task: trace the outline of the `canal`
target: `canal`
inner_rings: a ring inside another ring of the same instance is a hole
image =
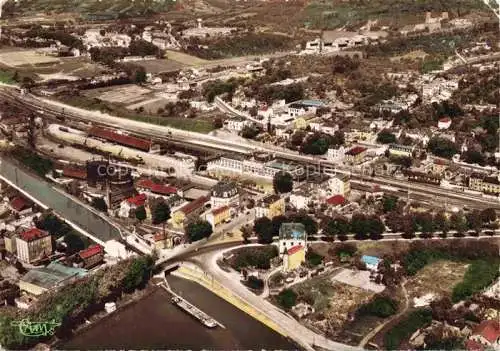
[[[168,281],[173,290],[224,325],[225,329],[219,327],[212,329],[207,328],[194,318],[170,302],[171,295],[162,288],[158,288],[151,294],[136,303],[129,305],[74,337],[62,345],[58,346],[59,349],[85,349],[89,350],[104,349],[186,349],[197,350],[206,349],[229,350],[242,349],[293,350],[298,348],[294,343],[259,322],[196,283],[176,277],[169,276]]]
[[[76,224],[81,228],[104,242],[112,239],[116,239],[120,238],[119,230],[108,222],[92,211],[68,196],[54,189],[52,185],[46,181],[28,173],[28,172],[14,163],[16,162],[6,158],[0,158],[0,174],[20,188],[50,208],[54,210],[64,218]]]

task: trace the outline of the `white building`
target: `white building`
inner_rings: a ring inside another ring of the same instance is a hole
[[[300,223],[282,223],[279,232],[279,250],[280,254],[287,252],[287,250],[295,246],[299,245],[303,247],[307,252],[307,235],[304,224]]]
[[[334,162],[343,162],[343,161],[345,157],[346,148],[344,146],[340,145],[340,146],[333,147],[328,149],[327,152],[327,159]]]
[[[304,194],[299,192],[300,193],[294,193],[289,196],[290,204],[299,210],[303,209],[307,209],[310,198]]]
[[[212,209],[217,209],[224,206],[239,206],[239,192],[236,183],[232,182],[219,182],[212,188],[210,201]]]
[[[145,194],[140,194],[133,197],[124,200],[120,203],[120,207],[118,212],[118,216],[123,218],[127,218],[131,217],[136,209],[140,207],[145,205],[147,199],[147,195]]]
[[[350,185],[350,180],[348,175],[337,175],[332,177],[328,180],[328,184],[331,191],[331,195],[342,195],[343,197],[347,197],[350,193],[351,190]]]
[[[242,131],[245,126],[249,126],[251,125],[251,121],[241,117],[236,117],[238,118],[233,118],[225,120],[224,123],[224,127],[230,131],[238,133]]]

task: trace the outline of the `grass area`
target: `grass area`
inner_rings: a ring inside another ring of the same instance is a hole
[[[0,82],[3,83],[8,84],[12,84],[16,83],[13,78],[13,76],[12,72],[7,71],[3,70],[0,70]]]
[[[413,0],[374,0],[367,2],[363,1],[319,0],[315,0],[310,3],[305,10],[304,20],[310,28],[321,29],[329,29],[336,28],[347,25],[358,26],[369,20],[378,20],[381,25],[393,26],[398,28],[408,24],[414,24],[424,21],[425,12],[428,11],[438,12],[447,11],[452,15],[458,11],[463,15],[469,11],[478,9],[486,11],[487,7],[479,1],[455,0],[442,1],[424,0],[415,1]]]
[[[496,259],[493,263],[483,260],[479,260],[472,263],[468,268],[467,272],[465,273],[463,281],[459,283],[453,288],[452,299],[455,302],[465,299],[482,290],[494,282],[499,275],[500,259]]]
[[[384,349],[391,350],[397,350],[402,342],[402,341],[407,339],[417,330],[430,324],[432,320],[432,312],[427,309],[419,309],[412,312],[403,319],[399,321],[399,323],[395,325],[389,330],[385,336],[384,341]]]
[[[409,279],[406,287],[409,293],[410,297],[419,297],[428,293],[432,293],[443,296],[451,293],[454,286],[462,281],[468,265],[466,263],[462,262],[446,260],[440,260],[429,264],[423,268],[414,276]]]
[[[199,58],[195,56],[184,53],[177,51],[170,50],[166,50],[166,56],[171,60],[181,63],[185,65],[191,65],[196,66],[205,64],[210,61]]]
[[[115,104],[104,102],[95,98],[93,99],[82,96],[64,95],[60,100],[70,105],[90,110],[95,110],[115,115],[119,117],[125,118],[147,123],[201,133],[208,133],[214,129],[213,124],[211,121],[203,119],[193,119],[177,117],[170,117],[154,116],[143,114],[138,114],[123,107]]]
[[[40,156],[34,152],[20,147],[16,147],[15,152],[11,152],[11,156],[12,156],[19,161],[32,170],[41,177],[45,177],[46,174],[53,169],[53,162],[49,159],[44,158]]]
[[[278,248],[274,245],[266,245],[268,246],[249,247],[245,247],[238,249],[233,252],[234,256],[229,259],[229,263],[233,269],[240,271],[245,268],[254,267],[260,269],[270,269],[270,261],[274,258],[278,256]]]

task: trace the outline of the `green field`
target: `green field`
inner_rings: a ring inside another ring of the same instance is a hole
[[[120,117],[148,123],[196,132],[201,133],[208,133],[214,129],[213,124],[210,120],[193,118],[193,119],[174,117],[153,116],[144,114],[138,114],[123,107],[111,103],[107,103],[97,99],[88,98],[83,96],[70,96],[66,95],[60,99],[61,101],[67,104],[90,110],[96,110],[114,115]]]
[[[8,71],[0,70],[0,82],[3,83],[8,84],[12,84],[16,83],[13,79],[13,75],[12,73]]]

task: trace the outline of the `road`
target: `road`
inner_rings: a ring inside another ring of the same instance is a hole
[[[143,122],[112,116],[95,111],[89,111],[77,108],[58,102],[28,94],[22,96],[16,89],[3,87],[0,91],[0,97],[10,101],[19,103],[35,112],[44,111],[43,116],[63,116],[69,119],[73,119],[125,130],[134,133],[164,140],[176,139],[185,143],[200,145],[222,150],[245,154],[250,154],[256,151],[265,151],[287,160],[305,164],[309,173],[325,172],[325,168],[330,173],[350,174],[352,180],[364,181],[372,184],[389,185],[405,190],[409,188],[428,194],[430,198],[437,196],[444,198],[460,199],[465,204],[486,204],[491,207],[500,208],[499,203],[479,196],[461,193],[426,184],[410,183],[405,180],[398,180],[388,176],[381,176],[369,177],[364,175],[359,171],[347,168],[342,168],[338,165],[320,158],[301,154],[290,150],[244,139],[234,140],[162,126],[154,125]]]

